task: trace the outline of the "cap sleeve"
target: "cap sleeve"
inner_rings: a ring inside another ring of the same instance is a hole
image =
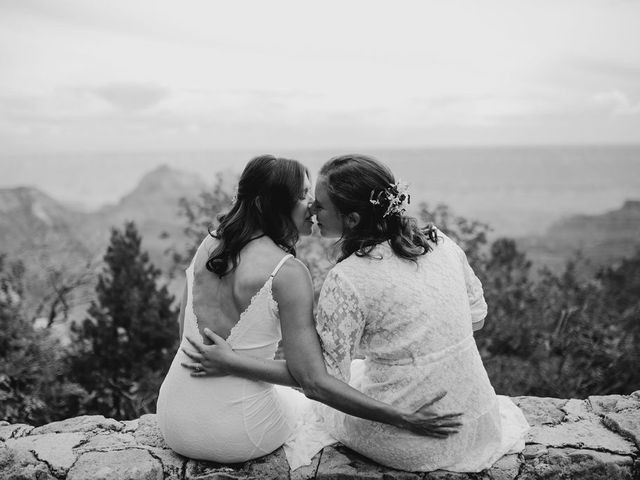
[[[463,250],[456,244],[456,248],[461,261],[466,288],[470,306],[472,323],[477,324],[483,322],[487,314],[488,310],[484,295],[482,284],[471,267]]]
[[[328,274],[321,290],[316,321],[316,326],[322,347],[327,371],[335,377],[346,382],[350,381],[350,371],[351,363],[360,342],[365,324],[365,317],[363,309],[363,303],[358,292],[347,278],[334,268]]]

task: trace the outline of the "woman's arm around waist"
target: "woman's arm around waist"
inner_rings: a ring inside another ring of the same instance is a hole
[[[435,415],[433,405],[444,393],[430,400],[414,412],[402,410],[371,398],[342,381],[332,376],[327,372],[322,351],[313,319],[313,298],[311,278],[307,269],[300,261],[288,261],[274,280],[273,293],[278,303],[286,361],[266,360],[235,354],[221,338],[209,331],[205,332],[217,345],[205,347],[192,340],[198,353],[190,355],[197,365],[211,373],[230,373],[243,377],[291,386],[300,386],[307,397],[322,402],[347,414],[400,427],[425,435],[443,437],[455,432],[459,426],[458,414]]]

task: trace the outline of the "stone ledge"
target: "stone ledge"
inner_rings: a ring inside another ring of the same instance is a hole
[[[640,390],[631,395],[592,396],[585,400],[530,397],[514,397],[532,426],[527,438],[525,451],[518,455],[506,455],[489,469],[480,473],[464,474],[442,471],[423,473],[404,472],[380,466],[338,444],[326,448],[314,458],[311,465],[291,472],[282,449],[262,458],[241,464],[226,465],[190,460],[172,452],[164,442],[156,424],[155,415],[144,415],[139,419],[122,422],[100,416],[82,416],[34,428],[28,425],[0,422],[0,479],[74,480],[79,479],[130,480],[214,480],[249,479],[334,480],[355,478],[365,480],[461,480],[465,479],[484,480],[583,479],[640,479]]]

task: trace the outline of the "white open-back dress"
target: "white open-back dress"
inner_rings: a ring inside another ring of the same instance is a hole
[[[226,463],[241,462],[268,454],[282,445],[294,430],[296,408],[287,397],[298,397],[300,402],[307,400],[303,395],[284,387],[276,388],[271,384],[232,376],[214,377],[190,377],[191,370],[181,366],[182,362],[192,362],[189,357],[179,348],[160,390],[157,406],[157,417],[160,429],[168,445],[178,453],[191,458]],[[284,255],[262,287],[253,297],[249,305],[229,334],[227,341],[237,353],[265,359],[273,359],[282,336],[277,305],[272,294],[272,282],[281,267],[292,255]],[[187,285],[187,296],[181,347],[193,350],[185,336],[197,339],[201,337],[193,307],[194,263],[197,253],[186,271]],[[217,241],[209,236],[199,248],[211,251]]]

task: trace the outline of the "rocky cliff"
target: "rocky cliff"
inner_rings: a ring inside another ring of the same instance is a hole
[[[480,473],[464,474],[441,471],[429,473],[404,472],[380,466],[338,444],[326,448],[314,458],[312,465],[291,472],[282,449],[262,458],[242,464],[226,465],[191,460],[173,453],[164,442],[152,413],[130,421],[118,421],[100,416],[82,416],[34,428],[24,424],[0,426],[0,479],[87,479],[122,480],[173,479],[177,480],[250,479],[357,479],[522,480],[545,479],[640,479],[640,390],[631,395],[592,396],[585,400],[530,397],[515,397],[514,401],[522,408],[532,427],[528,435],[524,452],[503,457],[490,469]]]
[[[71,308],[68,315],[71,320],[83,320],[95,286],[96,276],[102,265],[102,258],[109,242],[111,227],[123,228],[126,221],[134,221],[143,239],[143,249],[149,253],[153,263],[167,274],[174,266],[173,257],[166,252],[174,248],[180,251],[185,248],[186,238],[183,231],[186,220],[179,215],[179,199],[183,197],[196,197],[208,187],[198,176],[161,166],[145,175],[134,189],[117,203],[94,212],[80,212],[55,200],[43,192],[31,187],[0,189],[0,254],[6,254],[9,261],[21,260],[25,266],[25,283],[28,287],[25,292],[24,309],[28,316],[36,318],[43,314],[38,307],[55,295],[52,278],[73,283],[73,279],[81,277],[87,279],[69,294],[67,301]],[[181,285],[171,288],[174,293],[180,293]]]

